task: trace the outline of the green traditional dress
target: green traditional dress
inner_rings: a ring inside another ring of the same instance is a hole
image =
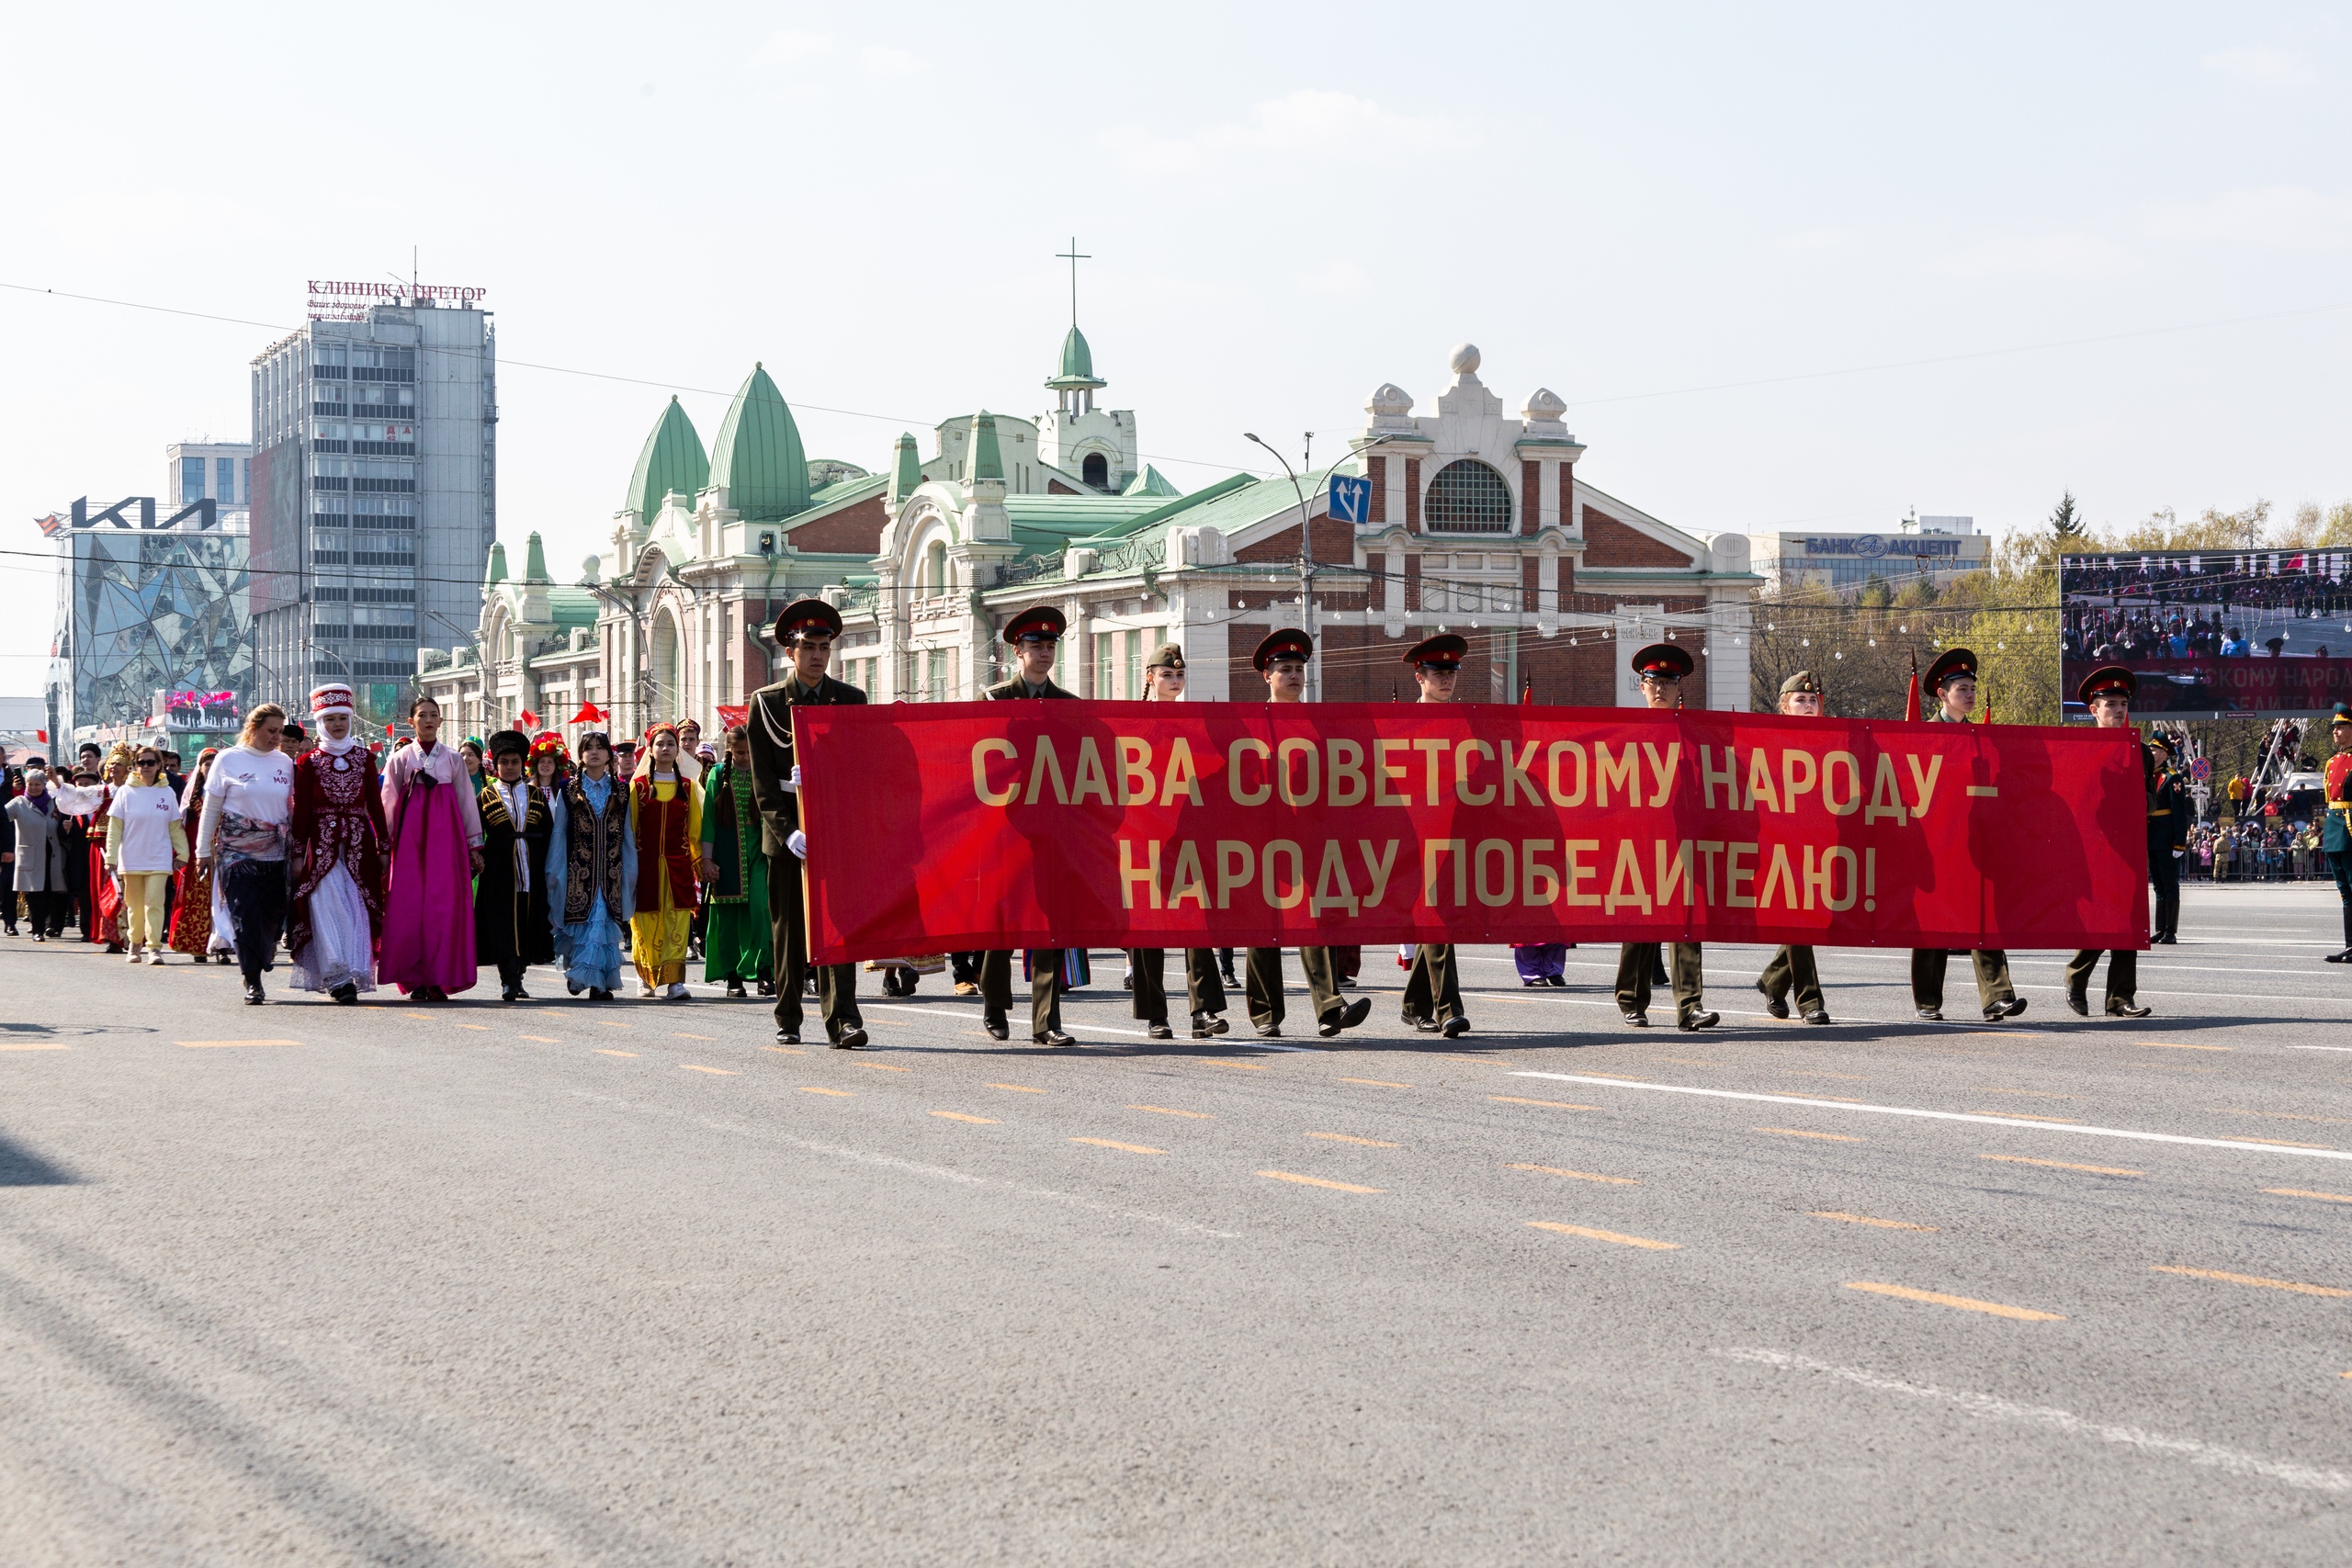
[[[775,973],[772,924],[769,910],[767,858],[762,847],[761,819],[753,800],[751,773],[724,761],[707,776],[702,818],[703,849],[718,868],[718,879],[707,887],[708,919],[704,939],[707,982],[771,981]]]

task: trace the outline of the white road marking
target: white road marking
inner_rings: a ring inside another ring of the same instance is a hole
[[[2336,1052],[2352,1052],[2352,1046],[2294,1045],[2288,1048],[2295,1050],[2326,1051]]]
[[[2190,1438],[2168,1437],[2137,1428],[2096,1422],[2059,1408],[2021,1404],[1991,1395],[1906,1382],[1858,1368],[1838,1365],[1789,1353],[1752,1348],[1732,1348],[1710,1352],[1725,1359],[1786,1370],[1820,1373],[1862,1387],[1944,1404],[1982,1418],[2042,1427],[2153,1453],[2180,1457],[2194,1464],[2218,1469],[2235,1475],[2265,1478],[2306,1490],[2338,1493],[2352,1491],[2352,1475],[2308,1465],[2271,1460]]]
[[[1830,1111],[1871,1113],[2018,1128],[2055,1134],[2075,1134],[2352,1161],[2352,1151],[2312,1148],[2245,1140],[2220,1139],[1973,1113],[1951,1112],[1848,1100],[1712,1089],[1604,1077],[1521,1070],[1510,1075],[1599,1086],[1806,1107]]]

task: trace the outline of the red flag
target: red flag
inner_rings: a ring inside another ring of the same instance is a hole
[[[1921,702],[1921,693],[1915,650],[1910,657],[1911,668],[1904,717],[1906,722],[1918,722],[1922,719]]]
[[[602,723],[606,721],[606,714],[593,704],[583,701],[579,709],[569,722],[572,724],[594,723]]]
[[[746,725],[748,721],[749,704],[737,705],[718,705],[717,711],[723,729]]]
[[[1532,705],[1532,671],[1524,676],[1521,699],[1521,705]]]
[[[517,727],[526,730],[538,728],[540,722],[538,716],[533,710],[526,708],[519,712],[517,717]]]
[[[49,742],[49,732],[45,729],[37,729],[35,733],[40,743],[45,745]]]

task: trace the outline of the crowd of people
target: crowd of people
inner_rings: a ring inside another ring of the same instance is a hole
[[[2331,640],[2327,623],[2352,621],[2352,551],[2069,557],[2062,567],[2062,647],[2064,658],[2131,664],[2153,660],[2304,655],[2324,658],[2352,652],[2352,638],[2340,632]],[[2286,627],[2288,622],[2315,622],[2308,630]]]
[[[757,694],[715,749],[692,721],[654,723],[638,743],[508,729],[450,743],[431,697],[412,704],[408,737],[389,750],[360,739],[352,688],[332,682],[311,693],[307,728],[273,703],[248,712],[236,744],[204,751],[185,779],[171,750],[151,744],[84,749],[71,770],[35,761],[0,775],[0,865],[7,869],[6,929],[44,943],[74,934],[137,964],[236,962],[249,1004],[268,1000],[263,977],[288,955],[292,987],[348,1006],[386,985],[420,1002],[447,1001],[494,969],[505,1002],[527,1001],[531,969],[554,966],[571,997],[609,1003],[633,976],[637,999],[686,1000],[689,964],[732,997],[773,996],[778,1042],[799,1042],[806,997],[814,996],[828,1043],[851,1050],[867,1043],[853,965],[809,964],[793,709],[865,702],[865,694],[826,673],[841,615],[820,599],[788,605],[773,627],[790,671]],[[2202,829],[2159,729],[2142,743],[2156,944],[2176,941],[2179,876],[2334,875],[2346,907],[2346,949],[2330,961],[2352,963],[2352,709],[2336,708],[2318,832],[2262,820]],[[1223,949],[1185,951],[1183,989],[1193,1039],[1227,1033],[1227,991],[1238,989],[1259,1035],[1279,1038],[1286,1017],[1281,948]],[[1679,1028],[1709,1029],[1700,943],[1621,943],[1615,992],[1624,1022],[1645,1027],[1654,987],[1671,987]],[[907,995],[923,974],[950,970],[957,995],[978,998],[986,1033],[1010,1038],[1014,950],[877,959],[885,994]],[[1405,1024],[1452,1039],[1470,1031],[1452,944],[1400,948]],[[1300,947],[1317,1032],[1329,1038],[1364,1021],[1360,947]],[[1006,626],[1016,673],[984,694],[990,700],[1071,699],[1051,678],[1064,618],[1038,605]],[[1023,950],[1033,1040],[1068,1047],[1059,998],[1091,978],[1084,950]],[[1782,947],[1757,983],[1772,1015],[1829,1023],[1812,948]],[[1164,950],[1128,951],[1125,984],[1149,1038],[1174,1038]],[[1303,701],[1312,637],[1282,629],[1251,656],[1272,704]],[[2089,974],[2108,957],[2107,1012],[2137,1018],[2135,953],[2086,952],[2068,965],[2068,1005],[2086,1016]],[[1926,672],[1932,722],[1968,723],[1975,701],[1975,655],[1953,648]],[[1688,649],[1668,642],[1637,650],[1632,663],[1647,706],[1675,708],[1694,665]],[[1407,651],[1421,703],[1452,703],[1466,641],[1441,633]],[[2084,681],[2079,694],[2100,728],[2128,727],[2135,677],[2111,663]],[[1996,1022],[2023,1013],[2004,953],[1972,953],[1983,1015]],[[1913,1002],[1920,1019],[1940,1021],[1948,952],[1913,953]],[[1150,655],[1147,700],[1183,701],[1187,674],[1182,648],[1170,642]],[[1563,986],[1563,944],[1513,946],[1523,986]],[[1828,695],[1811,671],[1783,682],[1780,712],[1825,716]]]

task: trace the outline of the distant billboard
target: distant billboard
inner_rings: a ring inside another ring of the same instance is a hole
[[[2323,714],[2352,694],[2352,549],[2128,553],[2064,558],[2060,573],[2065,689],[2070,694],[2091,670],[2107,663],[2123,664],[2140,678],[2136,711],[2192,716],[2240,715],[2267,718]]]

